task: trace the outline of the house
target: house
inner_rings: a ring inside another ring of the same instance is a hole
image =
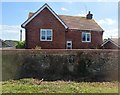
[[[15,46],[17,41],[7,40],[3,41],[5,40],[0,39],[0,49],[15,49]]]
[[[10,45],[5,42],[3,41],[5,40],[0,39],[0,49],[5,48],[10,48]]]
[[[0,39],[0,48],[2,48],[11,47],[6,43],[4,41],[4,40]]]
[[[120,41],[119,43],[120,39],[120,38],[110,38],[112,39],[108,38],[109,39],[105,40],[101,46],[101,48],[106,49],[120,49]]]
[[[50,7],[48,4],[44,4],[41,8],[34,13],[31,13],[30,11],[28,19],[20,26],[25,29],[26,44],[26,48],[31,49],[31,48],[35,48],[37,46],[41,47],[43,49],[91,49],[98,48],[101,46],[102,42],[102,38],[104,30],[97,24],[93,18],[93,13],[92,15],[89,10],[89,13],[85,16],[87,17],[73,16],[61,15],[57,15]]]
[[[9,40],[7,40],[3,41],[11,47],[15,48],[17,43],[17,41]]]

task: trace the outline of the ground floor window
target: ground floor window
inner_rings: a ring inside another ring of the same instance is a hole
[[[91,42],[91,33],[86,32],[82,32],[82,42]]]
[[[52,29],[40,29],[40,41],[52,41]]]

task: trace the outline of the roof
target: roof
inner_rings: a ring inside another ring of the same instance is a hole
[[[5,40],[4,42],[10,46],[13,47],[15,47],[17,43],[17,41],[9,40]]]
[[[6,47],[10,47],[10,45],[9,45],[1,39],[0,40],[0,48]]]
[[[103,46],[109,42],[110,42],[116,46],[120,48],[120,45],[118,39],[117,41],[118,38],[111,38],[113,39],[107,38],[109,39],[105,40],[101,46]],[[119,38],[119,39],[120,39],[120,38]]]
[[[34,13],[30,12],[28,18],[28,19],[24,24],[23,22],[23,27],[40,12],[46,7],[50,10],[61,23],[67,28],[68,27],[70,29],[74,29],[85,30],[100,31],[104,31],[96,22],[94,19],[88,19],[85,17],[78,16],[74,16],[60,15],[56,15],[56,13],[46,4],[44,5],[43,6],[43,7],[38,10],[38,11]]]
[[[49,5],[45,3],[41,8],[37,11],[30,17],[21,25],[23,28],[35,17],[44,9],[47,8],[58,20],[58,22],[59,20],[61,24],[67,29],[68,27],[59,17],[49,6]]]
[[[111,38],[112,42],[113,41],[120,46],[120,38]]]
[[[61,19],[69,28],[70,29],[74,29],[87,30],[100,31],[104,31],[95,21],[94,19],[86,19],[86,17],[76,16],[72,16],[62,15],[58,15]],[[30,18],[34,13],[30,12],[28,17]]]
[[[66,24],[70,29],[74,29],[87,30],[101,31],[104,31],[95,21],[94,19],[87,19],[86,17],[76,16],[69,16],[63,15],[59,15],[59,16]]]

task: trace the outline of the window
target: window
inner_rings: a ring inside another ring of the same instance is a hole
[[[41,29],[40,32],[40,41],[52,41],[52,29]]]
[[[82,42],[91,42],[91,33],[83,32],[82,35]]]

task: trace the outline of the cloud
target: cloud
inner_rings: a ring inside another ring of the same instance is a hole
[[[86,11],[84,10],[82,11],[80,12],[82,13],[78,13],[77,15],[74,16],[82,16],[86,17]]]
[[[114,28],[116,29],[112,29],[106,30],[105,31],[103,35],[104,40],[106,38],[112,38],[110,37],[114,38],[118,38],[118,29]]]
[[[85,18],[86,14],[78,13],[80,14],[75,15],[78,16],[84,16]]]
[[[10,25],[12,26],[8,25],[3,25],[1,26],[2,28],[2,32],[11,33],[19,33],[20,29],[21,29],[19,25]]]
[[[20,25],[0,25],[0,31],[2,31],[2,35],[0,37],[1,38],[5,40],[5,39],[14,40],[12,39],[16,40],[19,40],[20,34],[20,29],[21,29]],[[25,33],[23,32],[25,32],[22,28],[23,34],[22,32],[23,36],[22,34],[23,41],[25,38],[25,34],[24,36]]]
[[[63,7],[60,9],[63,11],[67,11],[69,10]]]
[[[103,24],[112,25],[116,23],[116,21],[115,20],[108,18],[106,18],[102,20],[98,20],[98,22],[101,26]]]

